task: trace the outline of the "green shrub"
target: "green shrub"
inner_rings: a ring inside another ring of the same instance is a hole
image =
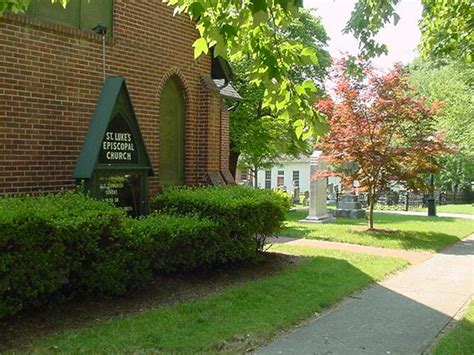
[[[265,236],[275,233],[282,223],[289,204],[285,198],[267,191],[233,187],[172,190],[156,199],[156,204],[162,212],[136,220],[126,216],[125,212],[103,201],[97,201],[80,194],[68,193],[38,197],[0,198],[0,319],[14,314],[26,308],[44,304],[53,299],[71,298],[80,295],[120,295],[130,288],[142,286],[155,272],[166,273],[201,268],[248,259],[256,256],[256,250],[261,250]]]
[[[5,198],[0,199],[0,319],[14,314],[26,308],[42,305],[50,301],[86,295],[119,295],[131,288],[142,286],[155,272],[165,273],[202,268],[251,258],[255,256],[255,242],[247,230],[249,221],[242,220],[267,204],[274,208],[270,198],[250,199],[255,206],[245,203],[241,195],[239,203],[230,203],[238,209],[229,208],[215,221],[201,217],[205,214],[191,216],[155,214],[137,220],[127,217],[123,211],[103,201],[97,201],[80,194],[66,193],[39,197]],[[260,231],[269,231],[272,227],[262,221]],[[235,226],[223,222],[225,218],[233,218]],[[251,223],[257,223],[254,216]],[[237,200],[237,192],[233,191]]]
[[[222,235],[228,235],[233,239],[236,251],[248,248],[261,251],[266,237],[274,234],[280,229],[285,218],[285,214],[290,205],[288,198],[268,190],[261,190],[238,186],[224,186],[226,187],[177,188],[169,190],[155,198],[152,206],[157,210],[162,212],[180,214],[194,214],[214,221],[219,224]]]
[[[135,239],[136,246],[143,248],[143,252],[150,261],[153,272],[166,272],[185,271],[197,268],[204,268],[248,258],[252,256],[252,250],[235,245],[235,241],[227,234],[222,234],[217,224],[207,219],[203,219],[196,216],[181,216],[154,214],[137,220],[129,220],[130,230]]]
[[[125,213],[105,202],[96,201],[78,194],[67,193],[62,195],[51,195],[40,197],[4,198],[0,200],[0,318],[13,314],[26,307],[41,304],[57,295],[72,297],[76,294],[99,294],[110,295],[123,293],[127,287],[148,276],[149,268],[147,262],[142,260],[133,249],[126,246],[127,230],[124,225]]]

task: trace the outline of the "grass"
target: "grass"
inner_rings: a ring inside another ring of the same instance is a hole
[[[444,213],[448,213],[469,214],[474,214],[474,208],[472,204],[451,204],[447,205],[437,205],[436,208],[437,212]],[[426,212],[428,208],[418,208],[414,211],[419,211]]]
[[[385,233],[369,233],[352,230],[356,228],[362,229],[367,223],[366,219],[353,220],[349,219],[338,219],[334,222],[325,224],[318,224],[298,223],[308,215],[308,208],[302,208],[287,214],[286,228],[279,235],[291,237],[326,240],[337,242],[343,242],[388,248],[426,251],[435,252],[456,242],[474,232],[474,220],[463,219],[417,216],[375,213],[375,228],[395,230],[395,232]]]
[[[433,354],[438,355],[448,355],[452,354],[461,355],[466,354],[464,355],[472,354],[474,350],[474,301],[472,301],[465,315],[456,325],[454,329],[442,338],[433,351]]]
[[[128,316],[97,324],[84,329],[72,330],[43,339],[29,348],[27,352],[46,353],[50,352],[67,353],[132,353],[163,352],[167,353],[226,352],[243,352],[261,345],[268,341],[280,331],[298,323],[334,304],[355,291],[405,266],[406,262],[399,259],[291,246],[278,245],[273,247],[274,251],[304,255],[304,261],[275,275],[259,281],[251,281],[229,288],[218,294],[206,298],[146,311],[134,316]]]

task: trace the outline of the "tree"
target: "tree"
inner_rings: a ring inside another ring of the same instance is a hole
[[[435,158],[446,149],[438,139],[434,128],[436,105],[426,106],[423,98],[416,99],[410,91],[411,88],[401,67],[397,66],[387,74],[379,74],[369,65],[364,65],[365,80],[359,81],[346,74],[346,62],[340,62],[335,72],[336,89],[335,87],[336,100],[327,99],[318,103],[318,108],[327,115],[331,130],[318,146],[328,156],[328,160],[340,174],[345,184],[352,186],[357,179],[361,188],[367,191],[369,207],[368,221],[369,229],[374,229],[373,210],[380,192],[387,190],[394,183],[405,186],[414,190],[427,188],[427,183],[421,174],[436,172],[440,169]],[[351,165],[351,169],[345,168]]]
[[[234,136],[238,134],[238,140],[233,140],[234,144],[233,149],[243,149],[239,161],[239,168],[251,171],[254,178],[254,186],[258,188],[257,173],[258,170],[271,167],[277,159],[283,155],[292,156],[296,156],[302,153],[309,153],[311,145],[307,142],[297,138],[293,128],[291,125],[281,123],[277,124],[270,116],[265,116],[258,119],[251,117],[244,118],[245,122],[240,121],[237,126],[243,130],[239,133],[234,132]]]
[[[420,28],[422,35],[420,49],[424,58],[441,59],[448,57],[460,59],[468,63],[472,62],[474,58],[474,3],[470,0],[421,0],[423,7],[422,18],[420,22]],[[361,42],[363,57],[369,57],[387,52],[386,46],[377,42],[374,37],[386,24],[392,21],[397,24],[400,19],[394,8],[401,0],[359,0],[345,29],[346,32],[351,33]]]
[[[457,145],[458,150],[469,155],[474,155],[474,122],[471,117],[474,117],[474,101],[472,100],[474,87],[474,65],[456,62],[449,62],[445,65],[438,65],[437,63],[415,60],[408,68],[410,72],[409,81],[415,88],[414,92],[421,96],[427,97],[427,102],[432,103],[438,101],[442,102],[442,106],[437,115],[437,126],[446,133],[446,138],[447,142]]]
[[[437,184],[442,190],[457,193],[464,189],[470,189],[474,176],[474,101],[472,100],[474,87],[474,66],[464,63],[450,62],[442,66],[432,62],[424,62],[418,59],[409,66],[410,75],[409,80],[414,86],[416,95],[427,97],[429,103],[440,101],[442,105],[436,117],[436,128],[444,133],[446,141],[453,149],[452,153],[442,158],[440,162],[442,168],[437,178]]]
[[[271,166],[272,162],[283,155],[292,156],[309,153],[311,147],[309,142],[303,138],[303,134],[295,134],[295,123],[291,117],[286,120],[275,119],[277,112],[273,112],[269,107],[264,107],[264,88],[253,83],[249,71],[249,59],[231,61],[235,76],[233,83],[243,98],[243,102],[230,115],[230,136],[231,140],[230,159],[230,170],[235,177],[237,162],[240,156],[240,166],[245,169],[257,170],[264,167]],[[323,82],[327,74],[327,69],[330,65],[330,59],[329,54],[325,48],[328,38],[326,33],[318,18],[313,17],[308,11],[302,10],[296,20],[288,28],[285,34],[291,40],[298,41],[315,51],[319,59],[318,64],[294,65],[289,74],[294,82],[301,83],[308,79],[314,82],[318,89],[318,96],[323,95]],[[301,124],[297,129],[305,129]]]

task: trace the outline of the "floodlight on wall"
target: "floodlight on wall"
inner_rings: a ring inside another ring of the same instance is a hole
[[[108,29],[108,27],[104,25],[99,23],[94,27],[91,30],[97,34],[102,36],[102,55],[103,75],[103,79],[105,82],[106,76],[106,57],[105,59],[106,53],[106,36]]]

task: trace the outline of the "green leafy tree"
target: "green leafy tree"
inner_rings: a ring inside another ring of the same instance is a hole
[[[474,58],[474,2],[470,0],[421,0],[423,7],[422,19],[419,23],[422,35],[420,49],[424,58],[444,58],[449,57],[461,59],[466,62],[472,62]],[[359,0],[345,29],[346,32],[351,33],[361,42],[362,48],[361,54],[366,57],[387,53],[386,45],[378,43],[375,39],[376,34],[388,23],[393,21],[396,25],[400,18],[395,9],[400,0]]]
[[[455,62],[451,62],[443,66],[430,62],[425,62],[418,60],[410,65],[409,69],[411,73],[409,80],[416,88],[418,95],[427,97],[430,104],[438,101],[443,103],[437,115],[436,128],[444,133],[446,141],[452,148],[452,153],[441,160],[442,169],[437,179],[438,186],[443,190],[457,193],[464,189],[470,189],[471,183],[474,179],[474,88],[474,65]]]
[[[244,100],[235,111],[231,112],[230,127],[231,148],[230,153],[230,170],[235,175],[237,164],[240,156],[240,167],[246,170],[250,169],[254,172],[259,169],[270,166],[275,160],[283,155],[294,156],[304,153],[309,153],[310,145],[307,139],[310,131],[292,117],[285,120],[276,119],[278,113],[269,108],[264,106],[265,94],[265,88],[252,82],[249,67],[249,58],[242,60],[238,58],[231,63],[236,77],[233,83],[237,88]],[[323,94],[323,82],[330,64],[329,54],[325,49],[328,38],[326,33],[318,18],[313,17],[308,11],[302,10],[297,18],[284,33],[289,39],[298,41],[314,51],[319,59],[317,64],[310,63],[297,65],[296,63],[288,74],[295,83],[301,83],[309,79],[317,85],[319,97]],[[313,123],[318,124],[319,120]]]

